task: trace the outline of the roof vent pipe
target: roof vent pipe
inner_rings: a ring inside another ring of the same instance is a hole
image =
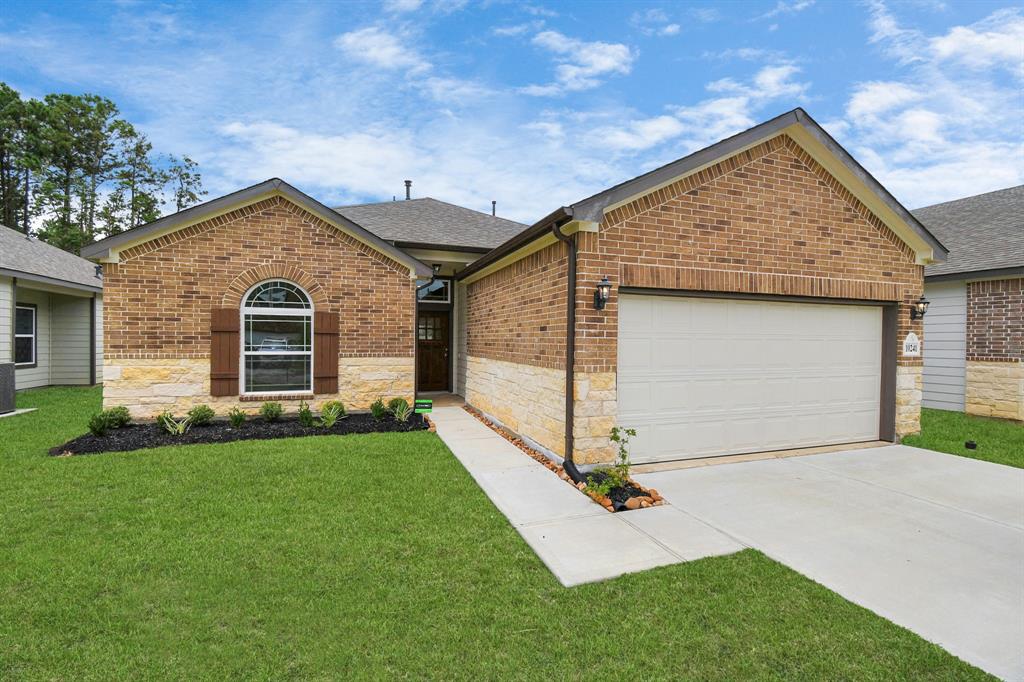
[[[496,200],[492,200],[492,216],[496,216]]]
[[[411,197],[411,192],[412,180],[404,180],[406,194],[405,199],[410,201]]]

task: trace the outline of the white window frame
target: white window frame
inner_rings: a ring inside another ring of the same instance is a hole
[[[314,380],[314,344],[315,340],[314,317],[314,306],[312,298],[306,290],[296,283],[282,278],[274,278],[259,282],[248,289],[242,299],[240,310],[240,329],[239,340],[240,344],[239,381],[240,394],[250,396],[264,396],[291,395],[303,396],[313,394]],[[309,351],[246,351],[246,315],[309,317]],[[246,391],[246,358],[250,356],[266,356],[269,355],[292,356],[309,356],[308,389],[285,391]],[[309,308],[285,308],[251,307],[246,305],[253,291],[262,286],[272,282],[284,282],[294,287],[304,295],[309,303]]]
[[[15,330],[16,328],[16,319],[18,310],[27,310],[32,312],[32,334],[14,334],[15,346],[12,350],[12,360],[16,355],[16,340],[19,338],[32,338],[32,359],[27,362],[16,363],[15,367],[31,367],[37,365],[38,327],[38,310],[36,306],[23,304],[15,304]]]

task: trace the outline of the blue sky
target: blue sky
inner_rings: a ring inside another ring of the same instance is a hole
[[[189,155],[199,162],[212,197],[277,175],[329,204],[391,199],[412,178],[415,196],[428,195],[486,211],[495,198],[501,215],[530,222],[555,209],[793,108],[802,105],[903,202],[912,208],[1024,182],[1024,9],[1011,2],[830,2],[807,0],[720,3],[594,2],[543,3],[400,0],[367,3],[239,2],[6,2],[0,8],[0,78],[30,97],[58,91],[98,93],[114,100],[163,152]]]

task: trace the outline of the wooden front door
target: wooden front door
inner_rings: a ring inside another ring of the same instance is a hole
[[[418,312],[417,336],[418,371],[417,382],[419,391],[449,391],[449,356],[450,336],[449,329],[450,311],[440,311],[422,310]]]

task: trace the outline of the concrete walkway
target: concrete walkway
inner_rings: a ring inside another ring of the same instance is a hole
[[[655,488],[678,508],[757,549],[849,599],[943,647],[964,660],[1007,680],[1024,680],[1024,470],[905,446],[887,447],[651,473],[635,476],[640,483]]]
[[[563,585],[570,586],[611,578],[622,574],[742,550],[742,544],[670,504],[612,515],[458,406],[442,406],[431,413],[438,434],[479,485]]]

